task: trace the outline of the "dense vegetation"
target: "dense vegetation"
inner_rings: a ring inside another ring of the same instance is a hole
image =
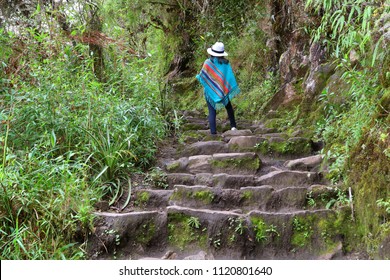
[[[279,121],[268,125],[290,129],[307,128],[308,136],[325,143],[322,153],[326,156],[329,180],[340,188],[340,201],[348,188],[353,187],[356,225],[347,238],[351,249],[357,246],[377,259],[379,246],[390,233],[390,116],[390,76],[388,47],[389,1],[337,0],[307,0],[293,8],[284,1],[275,0],[205,1],[174,0],[156,1],[141,0],[41,1],[20,1],[1,3],[0,26],[0,156],[0,259],[77,259],[85,257],[84,248],[93,227],[94,204],[104,198],[113,203],[125,189],[131,189],[130,174],[147,172],[154,164],[157,143],[181,123],[176,108],[205,110],[201,89],[194,78],[205,58],[205,49],[217,40],[224,41],[243,93],[235,100],[237,116],[267,121],[266,114],[274,107]],[[274,105],[272,97],[283,89],[285,82],[279,62],[295,37],[304,42],[301,52],[308,53],[311,45],[320,44],[324,52],[321,63],[332,65],[333,75],[316,94],[309,94],[304,88],[310,69],[297,70],[293,79],[296,96],[293,102]]]

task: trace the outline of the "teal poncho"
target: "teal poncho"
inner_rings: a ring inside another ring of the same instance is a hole
[[[229,63],[225,64],[218,63],[216,60],[214,62],[208,58],[204,63],[202,68],[200,72],[196,77],[200,82],[204,88],[205,97],[208,102],[216,109],[222,108],[227,105],[230,100],[236,95],[240,93],[240,89],[237,83],[233,72],[231,67]]]

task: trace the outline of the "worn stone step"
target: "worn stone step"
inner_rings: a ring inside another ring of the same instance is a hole
[[[279,213],[260,211],[253,211],[248,214],[250,222],[250,228],[253,232],[257,244],[254,248],[253,253],[257,258],[276,259],[318,259],[322,258],[324,254],[334,249],[334,247],[339,245],[341,229],[336,226],[340,221],[348,222],[348,216],[345,211],[338,212],[331,210],[321,209],[323,210],[314,210],[296,211],[285,213]]]
[[[262,154],[267,155],[277,156],[282,155],[292,155],[296,156],[309,155],[313,152],[312,145],[312,141],[309,139],[301,137],[294,137],[288,138],[280,137],[284,134],[273,134],[263,135],[261,136],[267,140],[260,142],[256,145],[256,151]]]
[[[229,150],[233,152],[236,151],[255,151],[257,146],[258,145],[265,141],[267,141],[267,139],[260,136],[254,136],[250,135],[252,136],[237,136],[231,137],[228,143]]]
[[[211,155],[203,155],[184,157],[166,164],[166,171],[174,173],[189,173],[193,174],[202,173],[224,173],[241,174],[245,175],[250,174],[255,174],[261,166],[261,161],[256,153],[219,153]]]
[[[300,170],[309,171],[317,167],[321,164],[323,160],[323,156],[321,155],[313,155],[315,156],[311,156],[297,159],[291,160],[285,162],[284,166],[292,170]]]
[[[183,246],[203,248],[214,255],[216,259],[221,258],[225,255],[234,253],[235,258],[258,259],[319,259],[340,244],[340,235],[341,229],[336,226],[340,221],[347,222],[348,216],[344,212],[338,213],[331,210],[294,211],[285,213],[277,213],[266,211],[253,211],[248,214],[242,214],[231,211],[221,211],[206,209],[198,209],[176,206],[169,206],[168,211],[168,227],[170,227],[170,239],[178,242],[185,231],[187,236],[193,236],[193,238],[187,239],[179,245]]]
[[[229,142],[231,138],[241,136],[252,136],[253,134],[251,130],[249,129],[240,129],[236,130],[233,130],[235,131],[229,130],[225,132],[221,135],[223,138],[225,142]]]
[[[174,191],[172,190],[165,190],[145,189],[139,189],[134,192],[132,199],[133,209],[138,211],[140,210],[165,209],[169,204],[170,199]]]
[[[262,188],[258,187],[253,189],[227,189],[213,188],[205,186],[191,186],[177,185],[174,192],[171,197],[170,203],[174,205],[183,206],[199,209],[228,210],[240,209],[244,212],[250,209],[265,209],[267,203],[274,190],[272,187],[264,187]]]
[[[259,210],[281,212],[285,212],[293,210],[303,210],[306,206],[308,189],[303,187],[297,188],[290,187],[285,189],[277,190],[270,186],[245,187],[240,189],[228,189],[212,188],[205,186],[191,186],[177,185],[170,199],[170,204],[195,208],[202,208],[222,210],[227,210],[238,209],[247,212],[255,209]]]
[[[207,141],[203,142],[197,142],[190,145],[186,145],[184,149],[180,153],[181,157],[186,157],[198,155],[212,155],[216,153],[225,153],[229,151],[228,146],[225,142],[221,141]]]
[[[171,188],[175,185],[185,185],[189,186],[194,185],[204,185],[210,187],[224,188],[237,189],[248,186],[253,186],[255,181],[255,175],[232,175],[224,173],[213,174],[211,173],[201,173],[193,175],[194,174],[180,173],[171,173],[167,175],[169,187]]]
[[[273,171],[267,174],[257,178],[255,181],[256,185],[270,185],[274,187],[279,189],[285,187],[296,186],[294,187],[305,186],[309,186],[320,180],[318,173],[312,172],[302,171],[278,170],[277,171]]]
[[[89,241],[87,245],[87,251],[90,259],[106,259],[115,257],[119,259],[128,259],[130,255],[134,259],[144,254],[146,249],[159,245],[167,243],[167,213],[163,211],[140,211],[142,212],[118,213],[95,213],[95,231],[89,237]]]
[[[171,247],[174,251],[186,249],[191,251],[195,249],[199,250],[200,248],[218,259],[243,259],[248,253],[252,246],[252,242],[248,237],[248,231],[247,222],[245,216],[231,211],[221,211],[205,209],[196,209],[185,207],[175,206],[171,206],[167,208],[168,216],[168,228],[169,240]]]

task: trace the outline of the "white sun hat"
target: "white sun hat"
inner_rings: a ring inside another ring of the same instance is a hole
[[[221,57],[228,56],[228,52],[227,54],[224,49],[224,44],[221,42],[216,42],[212,47],[207,49],[208,54],[209,54],[216,57]]]

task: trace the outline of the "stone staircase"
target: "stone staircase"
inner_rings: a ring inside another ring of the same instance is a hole
[[[137,259],[148,257],[159,258],[188,258],[201,252],[205,258],[216,259],[324,259],[337,258],[342,252],[342,226],[349,218],[348,209],[328,209],[324,206],[336,196],[334,188],[327,186],[320,171],[322,160],[321,155],[314,155],[312,141],[296,134],[280,133],[261,124],[237,120],[240,128],[246,128],[235,131],[229,131],[225,122],[219,131],[226,131],[215,137],[210,136],[207,126],[207,117],[195,112],[184,112],[184,120],[183,131],[177,145],[164,147],[158,161],[163,173],[165,188],[140,187],[133,191],[131,208],[125,213],[97,212],[96,232],[91,236],[88,252],[92,259],[106,258]],[[172,152],[164,154],[164,149]]]

